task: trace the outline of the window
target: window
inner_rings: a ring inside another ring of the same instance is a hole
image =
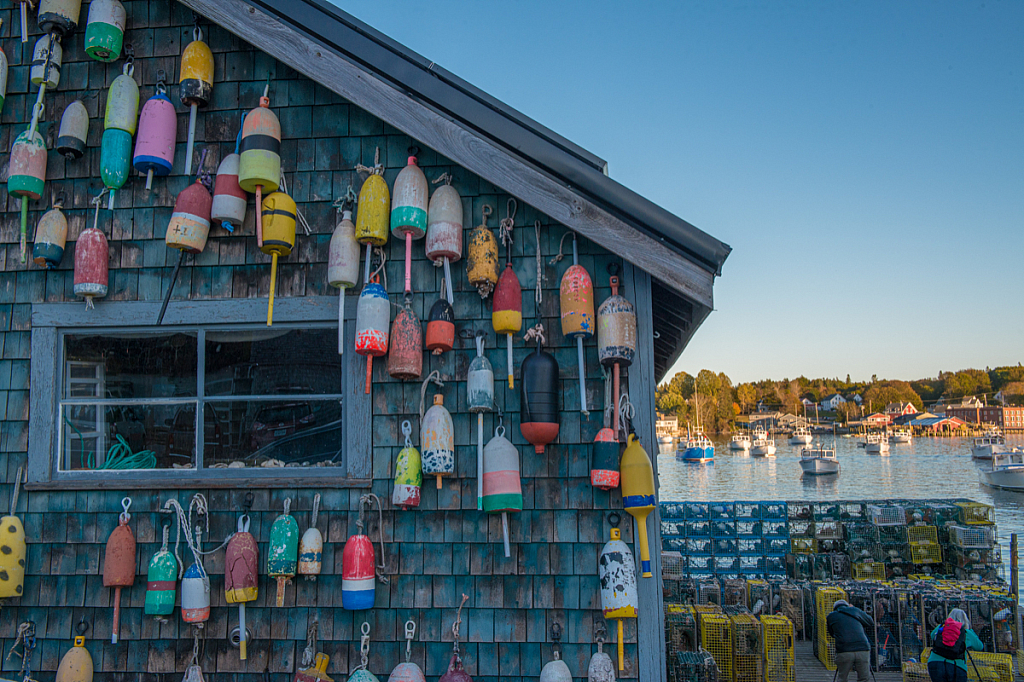
[[[364,484],[369,477],[369,428],[346,428],[346,423],[369,423],[369,399],[356,379],[365,367],[362,356],[337,353],[336,297],[309,297],[281,303],[294,315],[279,314],[272,329],[259,321],[266,312],[261,301],[192,302],[175,323],[159,327],[137,323],[156,316],[132,314],[149,310],[153,303],[105,303],[87,314],[75,304],[39,304],[33,308],[32,413],[30,423],[30,481],[39,484],[58,481],[79,481],[82,487],[99,484],[114,476],[150,486],[192,484],[200,485],[277,484],[284,478],[323,485],[326,477],[337,485]]]

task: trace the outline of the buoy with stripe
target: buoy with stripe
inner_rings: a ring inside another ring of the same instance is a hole
[[[462,255],[463,231],[463,210],[461,197],[456,189],[450,185],[452,178],[450,173],[444,173],[433,182],[444,182],[434,192],[429,201],[425,249],[427,257],[436,265],[443,264],[448,303],[454,303],[453,294],[453,287],[450,264],[459,260]]]
[[[584,351],[584,340],[593,337],[596,327],[593,283],[588,272],[579,264],[576,235],[573,233],[573,265],[569,267],[563,275],[560,286],[561,329],[564,337],[576,339],[577,350],[581,412],[585,415],[589,414],[586,397],[586,377]]]
[[[236,533],[229,540],[225,554],[225,601],[229,604],[238,604],[239,612],[239,651],[241,660],[247,660],[247,635],[245,609],[245,603],[257,600],[258,593],[258,545],[253,535],[249,532],[250,520],[246,513],[238,517]]]
[[[55,33],[62,38],[69,36],[77,29],[80,16],[81,0],[40,0],[37,21],[39,28],[45,33]]]
[[[104,119],[104,132],[101,142],[100,172],[105,186],[110,190],[109,209],[113,210],[116,191],[124,185],[130,175],[132,154],[132,138],[136,130],[138,119],[139,89],[133,77],[134,65],[130,60],[124,66],[123,73],[116,78],[109,88]]]
[[[168,247],[194,254],[201,253],[205,248],[209,234],[212,197],[204,184],[198,179],[182,191],[176,199],[175,206],[165,234],[165,242]]]
[[[355,235],[355,225],[352,220],[351,205],[343,201],[339,210],[342,216],[332,235],[329,247],[328,272],[328,285],[339,289],[338,316],[338,354],[343,354],[344,346],[345,302],[346,290],[355,287],[358,280],[360,251]]]
[[[62,115],[55,149],[69,160],[75,160],[81,158],[84,154],[87,142],[89,125],[89,118],[87,110],[81,100],[73,100],[65,109]]]
[[[388,356],[388,372],[391,377],[403,380],[412,380],[417,379],[422,375],[423,352],[423,332],[420,320],[411,307],[411,296],[407,293],[405,297],[404,305],[396,316],[391,328],[390,341],[390,348]]]
[[[470,235],[467,250],[467,275],[469,283],[477,288],[482,299],[490,295],[498,281],[498,251],[496,239],[487,224],[487,220],[493,211],[491,205],[484,205],[482,209],[482,223],[473,229]]]
[[[119,522],[109,537],[106,545],[103,572],[103,586],[115,588],[111,643],[118,643],[119,631],[121,590],[125,587],[131,587],[134,583],[136,572],[136,543],[135,538],[128,524],[131,517],[128,511],[132,501],[128,496],[122,499],[123,512],[119,515]]]
[[[211,210],[211,222],[216,226],[221,226],[231,234],[236,226],[241,226],[245,218],[248,200],[247,193],[240,188],[238,179],[240,158],[238,153],[231,153],[224,157],[218,166]]]
[[[415,635],[416,625],[414,621],[409,620],[404,624],[406,643],[405,661],[394,668],[388,679],[388,682],[426,682],[425,676],[421,668],[415,663],[411,662],[411,647],[413,639]]]
[[[191,174],[195,134],[195,126],[198,108],[207,106],[212,95],[215,68],[212,51],[202,39],[203,33],[197,24],[193,31],[193,41],[187,45],[182,55],[180,74],[180,95],[182,104],[190,109],[186,154],[185,175]]]
[[[126,22],[126,13],[123,4],[118,0],[91,0],[89,7],[85,37],[85,52],[92,58],[101,62],[111,62],[116,61],[121,53]]]
[[[475,413],[477,417],[477,511],[483,511],[483,474],[484,468],[483,413],[493,411],[494,407],[494,377],[490,362],[483,354],[484,344],[483,332],[479,331],[476,337],[476,345],[477,355],[470,364],[467,373],[467,388],[468,408],[470,413]]]
[[[391,225],[392,234],[397,238],[404,239],[406,248],[405,257],[405,283],[404,290],[407,294],[411,293],[411,263],[412,241],[421,239],[426,235],[427,223],[428,191],[426,178],[417,164],[418,147],[410,147],[407,165],[396,178],[392,194]]]
[[[198,629],[203,628],[210,615],[210,582],[209,577],[202,562],[202,555],[194,551],[194,561],[185,571],[181,584],[181,615],[184,622],[194,625]],[[197,525],[194,530],[195,547],[201,551],[201,528]]]
[[[319,507],[321,496],[319,492],[314,495],[313,507],[310,522],[310,526],[303,534],[300,540],[299,549],[298,574],[304,576],[306,580],[315,581],[321,572],[322,564],[323,537],[317,526]]]
[[[19,466],[12,493],[9,514],[0,519],[0,598],[15,598],[23,595],[27,551],[26,538],[23,523],[16,514],[23,470]]]
[[[355,234],[358,242],[365,245],[364,283],[369,281],[372,257],[372,248],[382,246],[387,242],[390,219],[391,200],[388,185],[383,178],[384,168],[379,161],[379,148],[377,148],[373,168],[357,165],[357,171],[369,173],[359,192]]]
[[[391,504],[406,509],[419,506],[421,497],[422,477],[422,463],[420,454],[411,441],[412,426],[409,421],[402,421],[402,432],[405,437],[404,448],[400,451],[396,461],[396,471]]]
[[[161,548],[153,556],[148,565],[144,613],[155,618],[158,622],[167,622],[168,616],[174,613],[178,579],[180,574],[179,564],[174,554],[168,549],[169,535],[169,525],[164,525],[163,530],[163,540]]]
[[[255,194],[257,207],[256,226],[258,246],[262,248],[264,239],[262,214],[259,208],[263,203],[263,191],[276,192],[280,184],[281,172],[280,146],[281,142],[281,127],[277,116],[269,109],[270,101],[268,96],[269,88],[268,83],[260,100],[260,105],[248,113],[243,123],[241,140],[239,144],[240,155],[238,181],[241,188],[246,192]]]
[[[618,487],[620,478],[619,465],[619,453],[620,447],[614,431],[607,427],[603,427],[597,434],[594,441],[592,463],[590,473],[591,485],[606,491]]]
[[[344,547],[342,561],[342,607],[347,610],[365,610],[373,607],[375,599],[375,586],[376,564],[375,553],[371,540],[365,532],[364,512],[371,500],[378,500],[375,495],[369,494],[360,497],[358,517],[356,524],[357,532],[348,539]],[[383,529],[378,527],[379,532],[383,534]],[[381,541],[383,549],[383,535]]]
[[[62,658],[55,676],[55,682],[93,682],[94,665],[91,655],[85,647],[85,637],[77,634],[74,638],[74,646],[68,650]]]
[[[614,665],[609,655],[603,651],[603,645],[605,641],[604,632],[605,630],[603,626],[599,630],[596,640],[598,650],[593,654],[588,667],[588,674],[587,678],[588,682],[615,682],[615,674]]]
[[[483,486],[483,510],[489,514],[501,513],[504,549],[506,558],[510,556],[508,513],[523,511],[523,501],[518,450],[504,435],[505,431],[504,426],[499,423],[494,437],[484,449]]]
[[[442,489],[442,477],[453,475],[455,470],[454,463],[454,433],[451,415],[444,406],[443,394],[434,394],[433,403],[421,420],[421,438],[423,473],[429,476],[436,476],[436,489]]]
[[[492,324],[496,333],[507,335],[507,382],[510,389],[514,388],[513,341],[513,335],[519,333],[522,328],[522,292],[520,283],[512,267],[511,260],[511,244],[509,244],[509,259],[494,291],[492,314]]]
[[[454,311],[450,303],[442,295],[431,307],[426,333],[426,348],[431,351],[434,356],[452,350],[455,336]]]
[[[4,50],[0,47],[0,112],[2,112],[4,103],[6,96],[9,64]]]
[[[539,677],[539,682],[572,682],[572,675],[566,663],[561,660],[561,653],[560,640],[562,632],[562,627],[559,622],[554,622],[551,628],[551,636],[553,641],[552,648],[553,660],[545,664]]]
[[[177,119],[174,106],[166,94],[166,87],[163,81],[159,80],[156,86],[156,92],[143,106],[138,125],[138,131],[133,160],[135,171],[146,175],[146,190],[151,189],[154,175],[163,177],[170,174],[173,164],[177,127]]]
[[[264,237],[260,250],[264,253],[272,256],[272,262],[267,320],[267,327],[272,325],[277,269],[278,256],[287,257],[295,246],[297,209],[295,202],[284,192],[274,192],[264,198],[261,209]]]
[[[536,453],[543,454],[546,445],[557,438],[559,430],[559,398],[558,363],[552,355],[543,350],[542,345],[544,339],[542,327],[528,330],[526,340],[537,339],[536,350],[524,359],[521,370],[520,398],[521,402],[521,416],[520,429],[525,439],[535,446]]]
[[[635,308],[629,300],[619,294],[619,277],[612,275],[610,279],[612,295],[602,303],[598,310],[597,328],[599,359],[603,366],[613,368],[613,430],[617,441],[619,432],[619,415],[617,407],[619,403],[620,389],[620,366],[630,367],[635,355],[637,332],[637,326]]]
[[[42,196],[46,172],[47,152],[45,143],[38,132],[30,129],[19,134],[15,140],[10,154],[7,184],[9,194],[21,198],[20,260],[23,264],[27,259],[27,229],[29,200],[38,200]]]
[[[30,69],[30,80],[34,85],[41,86],[45,85],[47,89],[54,89],[59,85],[62,65],[62,47],[60,41],[50,35],[43,35],[37,41],[34,46],[32,63]]]
[[[299,529],[295,518],[289,514],[291,502],[290,498],[284,501],[284,512],[276,518],[271,528],[270,539],[268,550],[268,576],[277,580],[276,607],[283,607],[286,586],[296,574],[298,559]]]
[[[647,517],[655,509],[655,483],[652,462],[635,435],[631,433],[627,439],[627,444],[621,460],[621,482],[623,507],[636,521],[638,530],[642,577],[652,577],[647,532]]]
[[[347,682],[379,682],[378,678],[370,672],[368,670],[369,643],[370,639],[369,635],[370,631],[369,623],[365,622],[361,625],[360,652],[360,665],[355,668],[349,676]]]
[[[382,356],[387,353],[389,344],[390,304],[387,292],[377,280],[377,276],[367,280],[360,295],[357,307],[355,349],[357,353],[366,357],[367,363],[365,393],[369,395],[371,387],[373,358]]]
[[[327,675],[327,669],[330,660],[329,656],[321,652],[317,652],[314,658],[314,662],[310,666],[296,671],[294,678],[294,682],[333,682],[333,679]]]
[[[108,270],[109,248],[106,236],[98,227],[98,221],[100,206],[100,195],[91,201],[95,205],[94,224],[80,234],[75,247],[74,275],[73,288],[75,295],[85,299],[87,310],[94,307],[93,299],[105,297],[108,291]]]
[[[633,555],[629,548],[622,540],[619,528],[613,527],[610,531],[610,540],[602,548],[599,559],[599,577],[603,618],[616,620],[617,632],[618,666],[619,671],[624,671],[624,628],[623,619],[638,617],[638,596],[635,563]],[[613,523],[618,523],[618,514],[612,514]]]

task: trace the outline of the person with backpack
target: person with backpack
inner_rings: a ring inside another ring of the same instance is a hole
[[[933,641],[932,648],[927,664],[929,676],[932,682],[968,682],[968,650],[984,651],[984,644],[972,629],[968,616],[963,610],[958,608],[951,610],[945,622],[934,629],[931,635]]]
[[[847,682],[851,671],[856,668],[858,682],[867,682],[870,677],[870,653],[871,645],[864,628],[875,626],[872,618],[861,609],[854,607],[844,600],[837,600],[833,606],[833,611],[826,618],[827,632],[835,639],[836,663],[837,669],[835,678],[840,682]]]

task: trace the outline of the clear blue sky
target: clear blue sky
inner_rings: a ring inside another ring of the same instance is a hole
[[[696,334],[673,371],[712,368],[738,381],[806,376],[917,378],[952,369],[1018,363],[1024,351],[1024,1],[979,2],[496,2],[405,1],[336,2],[359,18],[608,161],[612,177],[734,247],[715,288],[716,309]]]

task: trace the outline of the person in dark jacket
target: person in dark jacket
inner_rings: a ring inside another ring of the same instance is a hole
[[[870,653],[871,645],[864,628],[874,626],[874,621],[862,610],[852,606],[845,600],[837,600],[832,611],[826,618],[827,632],[835,639],[836,661],[837,670],[836,677],[839,682],[847,682],[851,671],[856,668],[858,682],[867,682],[870,677]]]

